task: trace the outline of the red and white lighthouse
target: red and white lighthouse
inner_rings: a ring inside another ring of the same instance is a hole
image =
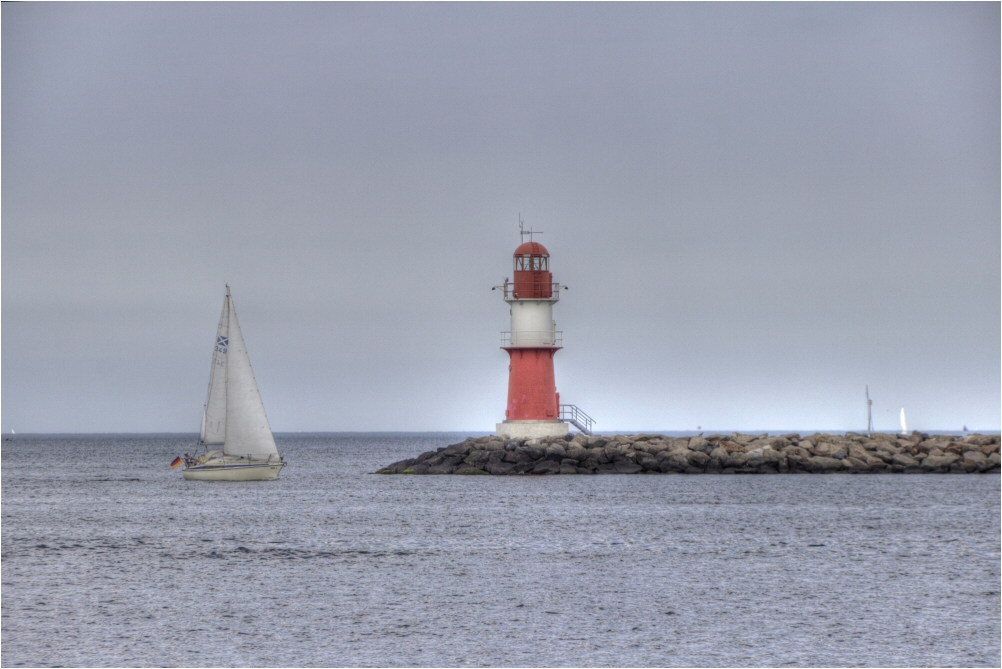
[[[510,305],[511,331],[502,333],[502,347],[510,356],[508,398],[504,422],[497,424],[497,435],[505,437],[523,439],[567,435],[570,425],[562,419],[562,414],[583,432],[590,433],[591,419],[570,404],[561,408],[554,375],[554,355],[562,346],[562,333],[557,331],[552,312],[553,306],[559,299],[561,286],[551,278],[549,253],[543,245],[533,240],[519,245],[514,254],[514,279],[494,288],[503,290],[505,302]]]

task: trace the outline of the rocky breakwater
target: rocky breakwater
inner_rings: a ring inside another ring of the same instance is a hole
[[[389,465],[376,473],[391,474],[526,475],[577,474],[646,474],[907,473],[1000,473],[1000,435],[943,436],[915,432],[907,436],[884,434],[863,435],[849,432],[845,434],[818,433],[803,437],[797,433],[779,436],[738,434],[675,438],[658,434],[591,436],[582,435],[530,440],[506,440],[497,436],[474,438]]]

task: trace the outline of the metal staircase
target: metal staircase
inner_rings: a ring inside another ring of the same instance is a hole
[[[575,405],[562,405],[560,407],[560,420],[566,421],[572,424],[582,433],[588,435],[592,435],[592,430],[595,420],[586,414]]]

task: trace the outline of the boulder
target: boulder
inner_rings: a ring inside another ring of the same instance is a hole
[[[838,471],[842,468],[842,461],[834,458],[821,456],[815,456],[810,458],[809,471],[816,473],[828,473]]]
[[[473,447],[473,441],[467,441],[462,443],[451,445],[445,448],[441,453],[448,455],[458,455],[464,457],[469,454]]]
[[[558,474],[560,473],[561,465],[549,459],[540,459],[535,464],[530,473],[538,475]]]
[[[456,469],[453,465],[443,464],[439,464],[441,465],[429,466],[425,473],[431,475],[437,475],[452,474]]]
[[[886,468],[887,464],[880,458],[873,455],[868,455],[865,459],[865,461],[871,470],[876,471],[882,470]]]
[[[667,449],[668,447],[668,443],[662,439],[663,440],[650,441],[647,445],[648,453],[654,455]]]
[[[478,467],[484,466],[488,461],[492,452],[484,450],[472,450],[470,454],[462,461],[467,465]]]
[[[560,446],[552,445],[545,448],[545,458],[553,461],[559,463],[568,456],[565,449]]]
[[[895,464],[901,465],[905,467],[916,467],[920,464],[916,460],[909,456],[903,453],[897,453],[892,458],[892,463]]]
[[[687,459],[689,464],[694,467],[704,468],[710,459],[710,456],[703,452],[696,450],[697,451],[692,451],[687,454]]]
[[[504,461],[514,464],[526,463],[530,463],[534,461],[530,454],[524,449],[517,449],[519,450],[505,452]]]
[[[617,473],[624,474],[637,474],[643,471],[643,467],[628,461],[618,461],[614,466]]]
[[[396,462],[389,465],[384,469],[391,470],[394,472],[399,472],[412,466],[417,463],[417,459],[413,458]]]
[[[488,456],[487,463],[490,464],[503,462],[508,453],[502,450],[495,450],[493,451],[488,451]]]
[[[638,458],[638,463],[645,471],[660,472],[660,463],[656,458],[649,455],[649,454],[645,454]]]
[[[668,457],[660,459],[660,470],[663,473],[678,472],[683,472],[689,468],[688,460],[684,456],[673,454]]]
[[[859,472],[863,472],[870,471],[870,467],[867,462],[863,459],[855,457],[850,455],[847,459],[852,466],[854,471]],[[881,460],[881,466],[883,463]]]
[[[1000,467],[1000,462],[1002,462],[1002,457],[998,451],[989,454],[987,460],[988,465],[989,469],[992,468],[996,468]]]
[[[848,450],[848,457],[852,457],[865,462],[867,457],[869,456],[865,448],[858,444],[852,444]]]
[[[543,459],[546,453],[544,449],[537,445],[535,446],[527,446],[522,450],[533,460],[538,460]]]
[[[746,450],[744,446],[738,443],[728,440],[726,440],[719,443],[729,453],[742,453]]]
[[[981,452],[985,454],[986,456],[992,453],[999,453],[1000,449],[1000,444],[997,442],[993,443],[985,444],[981,446]]]
[[[574,475],[578,474],[576,466],[567,464],[561,464],[557,473],[561,475],[568,475],[572,474]]]
[[[694,451],[699,451],[709,446],[710,446],[710,442],[706,439],[701,436],[697,436],[691,438],[688,443],[688,448]]]
[[[963,451],[963,460],[973,462],[976,464],[984,462],[987,462],[987,456],[979,450],[980,451]]]
[[[511,473],[514,465],[504,462],[489,462],[485,468],[487,471],[493,475],[505,475]]]
[[[489,472],[474,466],[466,465],[462,465],[456,469],[453,473],[457,475],[489,475]]]
[[[952,453],[948,453],[943,455],[934,455],[930,453],[922,462],[922,469],[926,471],[939,471],[944,472],[948,470],[951,465],[959,459],[957,455]]]

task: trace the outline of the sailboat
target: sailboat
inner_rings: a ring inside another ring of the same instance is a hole
[[[200,444],[208,450],[202,456],[185,456],[183,474],[185,480],[215,480],[238,481],[268,480],[277,478],[285,464],[277,449],[253,372],[238,320],[230,290],[227,284],[223,308],[217,331],[207,398],[201,427]],[[213,446],[222,446],[221,449],[209,450]]]
[[[908,435],[906,417],[904,408],[902,408],[900,414],[900,419],[902,430],[901,435]]]

